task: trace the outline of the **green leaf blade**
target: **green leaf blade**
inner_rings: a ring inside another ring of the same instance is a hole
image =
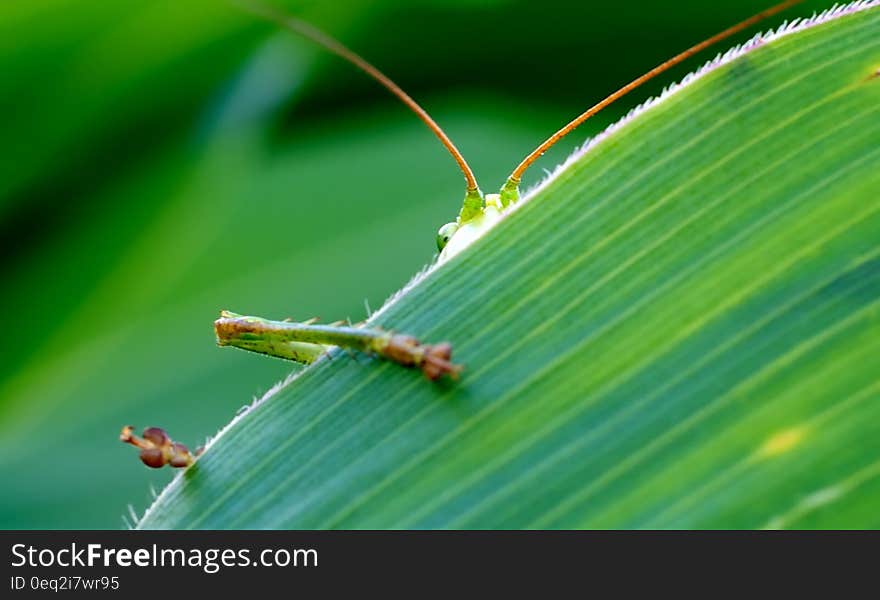
[[[719,66],[637,115],[572,163],[487,236],[413,286],[376,319],[377,323],[431,342],[449,339],[467,370],[458,384],[433,385],[394,365],[339,354],[306,370],[229,427],[196,464],[168,487],[139,525],[143,527],[267,528],[474,527],[872,527],[880,523],[867,498],[877,498],[880,469],[880,311],[880,81],[870,77],[880,66],[880,10],[870,8],[784,36]]]

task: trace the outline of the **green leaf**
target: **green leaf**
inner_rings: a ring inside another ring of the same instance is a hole
[[[466,370],[460,382],[436,385],[394,364],[337,353],[281,385],[223,431],[196,464],[169,484],[138,525],[145,528],[640,527],[880,527],[880,309],[880,77],[880,10],[870,1],[749,48],[718,63],[618,126],[539,189],[521,208],[459,256],[419,279],[372,320],[377,324],[433,342],[448,339]]]

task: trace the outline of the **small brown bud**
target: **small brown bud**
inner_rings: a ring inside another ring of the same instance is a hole
[[[150,427],[143,430],[142,437],[147,440],[158,446],[164,446],[170,443],[170,439],[166,432],[162,429],[157,427]]]
[[[147,466],[153,468],[159,468],[165,465],[165,458],[161,449],[157,448],[143,448],[140,453],[140,460]]]
[[[193,462],[193,458],[188,449],[185,445],[178,443],[174,443],[171,448],[171,457],[169,463],[170,467],[181,468],[187,466]]]

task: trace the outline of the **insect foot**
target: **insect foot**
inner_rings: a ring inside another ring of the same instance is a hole
[[[457,379],[462,369],[461,365],[451,364],[452,345],[448,342],[444,342],[432,345],[420,343],[416,338],[406,335],[391,335],[384,346],[379,350],[380,354],[386,358],[403,366],[420,368],[427,379],[435,381],[445,375],[449,375],[453,379]]]
[[[131,444],[140,449],[140,459],[147,466],[153,468],[160,468],[167,464],[175,468],[182,468],[191,465],[200,453],[198,450],[194,456],[185,445],[173,441],[162,428],[154,427],[147,427],[142,433],[142,438],[135,435],[132,426],[124,426],[120,434],[120,441]]]

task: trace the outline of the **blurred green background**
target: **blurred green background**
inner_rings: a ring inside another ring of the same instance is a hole
[[[7,0],[0,4],[0,224],[3,338],[0,379],[0,528],[119,528],[130,503],[139,514],[174,473],[148,470],[116,437],[122,424],[164,426],[174,438],[195,447],[225,424],[236,412],[296,367],[284,362],[215,347],[211,324],[220,308],[275,318],[363,319],[366,300],[374,309],[432,258],[436,227],[454,217],[463,193],[462,176],[429,131],[380,87],[344,62],[219,0]],[[386,72],[433,114],[467,157],[486,191],[494,191],[527,151],[588,105],[685,47],[769,5],[768,0],[625,2],[494,0],[288,0],[275,3],[331,32]],[[589,123],[540,162],[549,169],[611,120],[715,54],[710,52]],[[828,2],[808,2],[783,16],[805,15],[828,6]],[[527,184],[542,176],[537,167]]]

